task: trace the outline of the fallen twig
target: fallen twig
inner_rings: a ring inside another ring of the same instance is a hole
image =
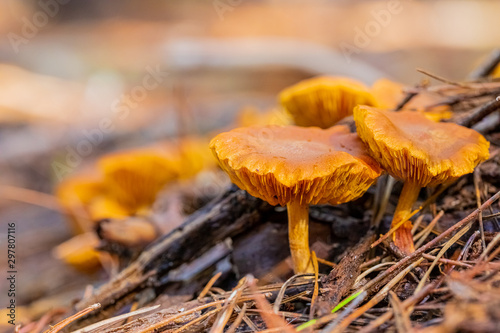
[[[474,80],[480,79],[486,77],[492,73],[495,68],[500,62],[500,49],[496,49],[491,52],[491,53],[484,63],[483,63],[469,75],[469,79]]]
[[[500,98],[498,97],[493,100],[485,104],[478,108],[474,111],[461,119],[457,121],[458,124],[466,127],[471,127],[488,115],[500,109]]]
[[[98,303],[93,305],[92,305],[67,318],[63,320],[44,332],[45,333],[55,333],[59,332],[68,325],[72,323],[76,320],[101,307],[102,306]]]

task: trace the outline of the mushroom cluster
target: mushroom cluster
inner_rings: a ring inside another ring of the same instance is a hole
[[[303,81],[282,91],[279,96],[280,103],[291,116],[297,126],[255,126],[238,128],[218,135],[211,141],[210,146],[221,167],[236,185],[273,205],[287,206],[289,225],[289,243],[295,273],[312,272],[308,236],[308,205],[321,203],[340,204],[359,198],[376,180],[383,170],[405,183],[391,225],[399,228],[392,237],[395,243],[405,254],[414,251],[409,215],[421,188],[452,181],[465,174],[471,173],[478,164],[488,158],[489,143],[476,131],[451,123],[439,123],[442,113],[433,122],[424,109],[435,101],[434,97],[425,96],[414,100],[412,106],[416,111],[389,112],[375,107],[395,108],[397,99],[402,93],[401,85],[387,80],[379,81],[370,89],[355,80],[335,77],[319,77]],[[334,124],[353,113],[358,133],[350,133],[348,127]],[[437,112],[447,112],[447,109],[437,108]]]
[[[129,247],[142,247],[158,236],[158,231],[149,218],[153,204],[161,190],[171,183],[191,177],[206,169],[216,165],[204,138],[189,137],[177,142],[165,142],[150,146],[108,154],[99,159],[95,168],[88,172],[64,180],[57,189],[57,195],[62,207],[70,218],[77,236],[60,245],[55,252],[56,256],[74,267],[83,271],[91,271],[99,266],[101,257],[94,248],[99,241],[94,229],[99,227],[99,235],[120,244],[124,244]],[[106,219],[106,223],[96,223]]]
[[[210,168],[214,163],[205,139],[197,138],[186,138],[179,142],[165,142],[152,146],[121,151],[103,156],[98,161],[96,169],[84,174],[71,177],[62,182],[58,188],[57,195],[62,205],[70,216],[74,218],[85,217],[89,220],[95,221],[107,218],[121,218],[136,215],[147,215],[161,189],[171,182],[192,177],[205,168]],[[89,229],[81,226],[85,221],[76,221],[77,232]]]

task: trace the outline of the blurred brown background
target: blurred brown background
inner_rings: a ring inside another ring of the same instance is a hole
[[[324,73],[351,76],[369,83],[383,76],[408,84],[418,83],[423,77],[415,68],[422,68],[450,79],[459,80],[464,78],[496,44],[500,37],[499,21],[500,3],[493,1],[307,1],[246,1],[242,0],[182,1],[85,1],[51,0],[25,1],[3,0],[0,4],[0,33],[4,36],[0,44],[0,62],[17,68],[2,66],[0,70],[0,120],[11,125],[35,121],[39,125],[38,132],[20,133],[0,142],[3,159],[12,162],[30,154],[59,146],[64,142],[82,139],[81,129],[93,129],[106,116],[113,122],[112,137],[125,136],[126,141],[147,141],[157,137],[176,135],[179,131],[202,132],[229,123],[241,106],[251,105],[266,109],[274,105],[276,93],[285,86],[302,78]],[[162,82],[140,98],[140,103],[130,102],[132,112],[115,120],[119,101],[148,75],[148,67],[162,73]]]

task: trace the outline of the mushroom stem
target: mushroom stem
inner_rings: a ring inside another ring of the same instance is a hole
[[[407,181],[404,184],[392,222],[391,227],[392,228],[399,224],[400,222],[409,218],[412,212],[412,208],[418,197],[421,187],[421,186],[415,183]],[[395,231],[393,238],[394,243],[403,253],[408,254],[413,253],[415,249],[411,232],[412,226],[412,222],[408,220]]]
[[[309,233],[308,229],[309,219],[309,206],[301,204],[297,201],[293,201],[287,204],[289,235],[289,243],[294,270],[295,274],[312,273],[313,269],[310,258],[309,241]]]

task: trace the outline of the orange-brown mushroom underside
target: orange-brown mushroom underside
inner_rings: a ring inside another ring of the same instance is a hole
[[[373,157],[393,176],[401,180],[410,180],[422,186],[436,185],[472,172],[477,164],[489,157],[489,142],[476,131],[451,123],[437,123],[428,119],[420,113],[411,111],[389,112],[366,106],[357,106],[354,111],[354,116],[359,136],[369,147]]]
[[[315,128],[303,128],[295,126],[266,126],[241,128],[220,134],[212,140],[210,146],[223,169],[228,173],[232,181],[241,188],[273,205],[285,205],[292,201],[297,201],[301,204],[331,203],[336,204],[356,199],[364,193],[380,174],[381,170],[378,164],[368,155],[362,142],[344,126],[336,126],[326,130]]]

